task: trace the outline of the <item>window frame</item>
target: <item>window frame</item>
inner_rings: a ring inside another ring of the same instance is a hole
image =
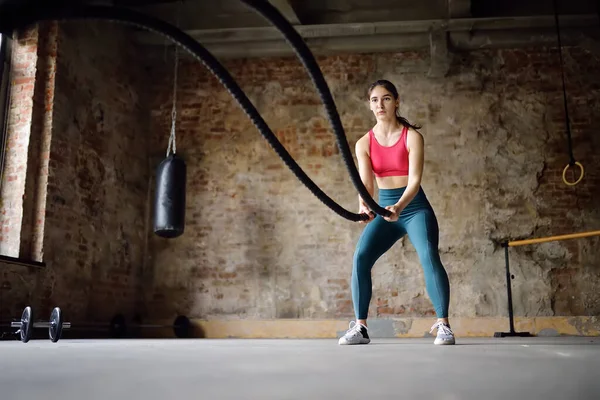
[[[9,95],[9,80],[11,65],[10,58],[11,40],[7,35],[0,34],[0,186],[1,188],[4,172],[5,155],[8,129]]]

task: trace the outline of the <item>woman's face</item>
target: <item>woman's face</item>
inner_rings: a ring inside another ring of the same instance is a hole
[[[394,98],[393,94],[382,86],[376,86],[372,91],[369,100],[371,110],[378,121],[395,120],[396,116],[396,109],[400,102]]]

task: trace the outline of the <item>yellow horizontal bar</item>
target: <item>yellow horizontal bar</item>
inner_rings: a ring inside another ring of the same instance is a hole
[[[553,236],[542,238],[532,239],[513,241],[508,242],[508,246],[511,247],[540,243],[545,242],[555,241],[568,239],[579,238],[594,236],[600,236],[600,231],[591,231],[587,232],[577,233],[555,236]]]

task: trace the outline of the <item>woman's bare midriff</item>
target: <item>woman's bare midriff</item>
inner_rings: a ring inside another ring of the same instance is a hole
[[[392,189],[406,187],[408,184],[408,176],[391,176],[389,177],[377,177],[376,179],[377,187],[380,189]]]

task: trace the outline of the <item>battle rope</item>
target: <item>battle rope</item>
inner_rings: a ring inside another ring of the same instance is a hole
[[[42,4],[34,6],[7,4],[0,7],[0,32],[5,33],[20,29],[39,21],[46,20],[98,19],[131,24],[162,35],[166,37],[190,53],[204,64],[219,80],[241,107],[278,155],[302,183],[321,201],[340,216],[352,221],[365,220],[369,217],[365,214],[357,214],[346,210],[326,195],[302,170],[272,132],[245,94],[228,72],[209,51],[191,37],[175,27],[165,22],[128,9],[108,6],[69,6],[65,8],[53,8],[47,4]],[[378,206],[370,208],[383,215],[390,215],[389,211]],[[370,205],[376,204],[372,198],[363,196],[364,200]]]
[[[303,64],[319,93],[334,131],[340,151],[347,169],[349,171],[353,184],[361,196],[372,210],[381,215],[388,216],[392,214],[389,211],[381,207],[373,200],[365,187],[355,166],[342,124],[329,88],[313,55],[303,39],[279,10],[267,1],[261,0],[240,0],[255,10],[275,26],[284,36],[287,42],[291,45]]]

